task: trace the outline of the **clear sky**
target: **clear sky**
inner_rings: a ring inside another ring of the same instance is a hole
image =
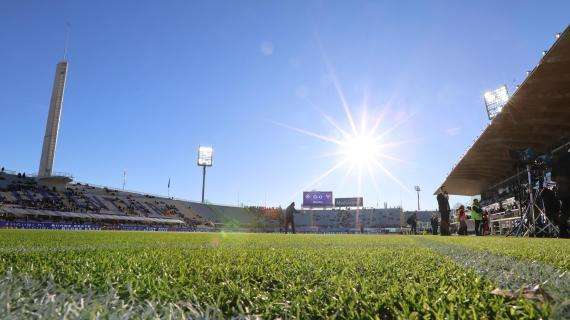
[[[80,181],[120,188],[125,168],[128,189],[166,195],[169,177],[172,195],[187,199],[200,199],[201,171],[196,165],[196,154],[199,144],[214,146],[214,166],[208,170],[206,198],[211,202],[256,204],[285,205],[292,199],[301,202],[300,189],[334,190],[335,196],[364,195],[366,206],[403,204],[404,209],[415,209],[416,201],[413,185],[421,185],[422,208],[436,208],[433,192],[459,157],[487,124],[482,98],[483,91],[506,84],[511,92],[563,29],[569,23],[570,1],[135,1],[4,1],[0,3],[0,134],[1,138],[0,167],[37,173],[55,66],[63,54],[66,20],[71,24],[68,78],[55,166],[56,171],[70,172]],[[381,163],[406,189],[402,187],[375,165],[371,170],[376,184],[366,169],[359,186],[357,173],[344,166],[312,186],[308,185],[338,161],[340,156],[325,156],[339,150],[336,145],[287,128],[294,127],[337,139],[341,136],[322,113],[335,120],[345,131],[352,132],[339,91],[359,126],[364,111],[367,127],[385,110],[377,132],[402,124],[384,136],[382,153],[406,162],[382,158]]]

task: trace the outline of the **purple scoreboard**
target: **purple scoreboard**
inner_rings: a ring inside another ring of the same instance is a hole
[[[303,192],[303,202],[302,207],[333,207],[333,195],[332,191],[310,191],[308,192]]]

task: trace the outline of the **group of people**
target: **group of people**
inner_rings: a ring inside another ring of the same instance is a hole
[[[489,226],[489,217],[487,212],[483,211],[478,199],[474,199],[472,205],[466,209],[464,205],[460,205],[456,212],[459,223],[458,234],[461,235],[467,235],[467,218],[468,220],[467,211],[469,211],[470,218],[474,221],[475,227],[475,234],[478,236],[482,236],[488,234]],[[444,186],[442,186],[437,196],[438,207],[441,218],[441,224],[440,231],[442,236],[450,235],[450,215],[449,196]],[[437,215],[432,215],[431,224],[432,222],[432,230],[433,234],[437,234]]]
[[[480,205],[478,199],[474,199],[471,207],[466,208],[470,210],[470,218],[473,219],[475,226],[475,233],[477,236],[481,236],[489,234],[489,216],[487,212],[482,210]],[[465,206],[461,204],[457,210],[457,216],[459,223],[458,235],[467,235],[467,214]]]

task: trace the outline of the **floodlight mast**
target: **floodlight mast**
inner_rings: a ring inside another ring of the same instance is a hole
[[[420,186],[415,186],[415,190],[417,193],[417,201],[418,209],[416,210],[420,211],[420,190],[421,192]]]
[[[198,153],[198,158],[197,162],[198,166],[201,166],[203,171],[202,180],[202,185],[201,202],[204,203],[205,193],[206,166],[207,167],[208,167],[212,166],[213,162],[213,149],[214,148],[210,147],[199,146]]]
[[[206,168],[206,166],[202,166],[203,170],[202,188],[201,197],[201,203],[204,203],[205,187]]]

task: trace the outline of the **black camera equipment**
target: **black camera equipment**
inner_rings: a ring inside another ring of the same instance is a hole
[[[527,148],[525,149],[513,150],[509,150],[509,154],[512,159],[517,160],[520,164],[524,164],[531,163],[536,157],[534,150],[531,148]]]
[[[532,147],[527,149],[509,151],[510,156],[517,161],[516,165],[517,173],[517,185],[513,187],[518,205],[520,214],[520,218],[516,221],[507,236],[552,236],[557,237],[559,232],[557,227],[547,217],[542,193],[545,187],[545,175],[551,165],[552,161],[551,156],[547,154],[537,157]]]

